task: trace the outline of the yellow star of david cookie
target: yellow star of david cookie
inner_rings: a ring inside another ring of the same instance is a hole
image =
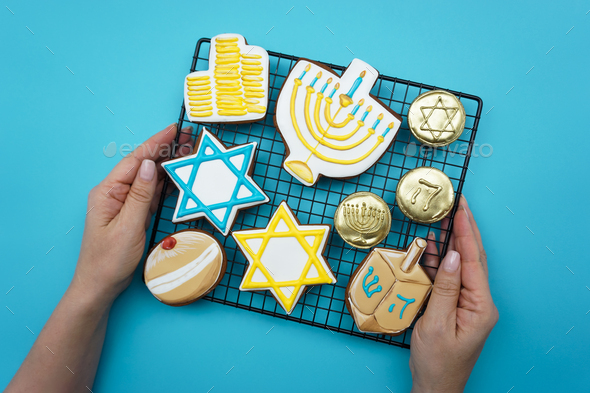
[[[322,256],[331,227],[327,225],[301,225],[285,201],[283,201],[275,212],[266,228],[233,232],[234,239],[249,262],[249,266],[240,285],[240,290],[247,291],[269,290],[288,315],[292,312],[300,297],[305,291],[306,285],[335,284],[336,280],[325,258]]]

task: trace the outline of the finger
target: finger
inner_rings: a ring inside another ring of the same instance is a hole
[[[154,196],[154,197],[150,206],[150,214],[154,214],[157,210],[164,183],[164,178],[162,178],[158,180],[158,182]]]
[[[480,256],[479,247],[474,233],[472,229],[468,214],[463,205],[460,205],[455,217],[453,228],[454,245],[457,252],[461,255],[462,265],[462,285],[469,290],[479,293],[482,291],[489,293],[487,278],[483,265],[480,260]]]
[[[428,324],[439,325],[442,323],[444,328],[454,333],[456,324],[456,313],[461,287],[461,271],[462,265],[460,253],[453,251],[449,251],[442,261],[437,273],[432,292],[427,308],[424,315],[424,323]]]
[[[103,183],[110,188],[114,184],[118,183],[131,184],[134,180],[144,159],[148,159],[155,161],[159,158],[162,150],[169,147],[176,136],[177,127],[175,123],[170,125],[147,140],[131,153],[122,159],[105,179]]]
[[[428,239],[427,244],[424,255],[424,266],[427,273],[433,281],[436,275],[436,271],[439,265],[440,261],[438,249],[436,243],[436,238],[434,232],[430,231],[428,235]]]
[[[462,194],[460,201],[460,206],[464,207],[468,215],[472,230],[473,230],[479,248],[480,254],[480,259],[487,274],[487,260],[484,256],[485,252],[480,232],[474,218],[472,213],[468,205],[466,198]]]
[[[450,229],[449,227],[450,221],[448,217],[446,217],[441,221],[440,232],[440,243],[441,245],[445,243],[447,237],[450,236]]]
[[[143,230],[156,189],[157,183],[158,182],[156,168],[154,161],[146,159],[142,163],[135,179],[132,184],[120,214],[121,220],[125,226],[133,231],[140,227]]]

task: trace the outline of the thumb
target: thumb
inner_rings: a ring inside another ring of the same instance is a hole
[[[442,261],[437,273],[431,296],[426,310],[424,314],[425,322],[436,324],[447,323],[455,325],[456,321],[456,311],[461,288],[461,265],[460,254],[455,251],[449,251]]]
[[[143,160],[140,168],[130,188],[124,204],[121,211],[121,215],[122,221],[131,228],[144,228],[146,218],[149,213],[150,206],[156,190],[157,179],[156,166],[155,162],[151,160]]]

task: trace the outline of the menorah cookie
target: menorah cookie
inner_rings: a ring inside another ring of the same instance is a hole
[[[334,219],[335,228],[345,242],[354,247],[361,248],[370,248],[376,245],[385,239],[389,233],[391,226],[391,214],[388,206],[383,199],[370,192],[357,192],[346,197],[339,205],[336,211]]]
[[[358,328],[361,332],[395,335],[400,334],[411,325],[424,303],[432,288],[431,280],[418,263],[428,243],[423,238],[415,238],[407,251],[403,251],[383,248],[375,248],[361,263],[352,275],[346,290],[346,305]]]
[[[279,94],[276,111],[275,122],[287,147],[287,152],[283,165],[284,169],[305,185],[310,186],[316,183],[320,175],[335,178],[348,178],[361,174],[371,167],[384,153],[393,141],[401,124],[402,117],[369,93],[378,78],[378,72],[368,64],[358,59],[354,59],[341,77],[332,70],[322,65],[303,59],[297,62],[287,77]]]
[[[204,296],[215,288],[225,274],[226,266],[226,258],[225,253],[219,242],[212,236],[201,230],[187,229],[170,235],[157,244],[149,253],[144,268],[144,280],[151,294],[164,304],[175,306],[182,306],[193,302]]]
[[[253,180],[251,174],[253,170],[252,162],[257,142],[252,142],[247,144],[226,148],[222,142],[204,127],[195,145],[194,154],[166,162],[161,165],[179,189],[179,194],[175,211],[172,219],[173,223],[195,220],[204,217],[225,236],[227,236],[239,210],[266,203],[270,199]]]
[[[330,231],[330,225],[301,225],[285,201],[283,201],[272,216],[266,228],[237,231],[233,232],[233,236],[237,244],[249,263],[240,286],[240,290],[247,291],[256,291],[269,290],[279,304],[287,314],[291,314],[307,285],[335,284],[336,280],[326,260],[322,254],[325,248]]]
[[[220,34],[211,39],[209,58],[209,69],[205,71],[196,71],[191,73],[185,78],[184,91],[186,114],[191,122],[222,123],[241,123],[257,121],[265,116],[268,104],[269,60],[268,53],[261,47],[248,45],[244,37],[238,34]]]

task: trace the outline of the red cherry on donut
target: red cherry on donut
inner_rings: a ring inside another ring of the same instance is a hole
[[[174,248],[177,242],[175,238],[171,236],[167,236],[163,241],[162,240],[161,247],[166,250],[170,250]]]

